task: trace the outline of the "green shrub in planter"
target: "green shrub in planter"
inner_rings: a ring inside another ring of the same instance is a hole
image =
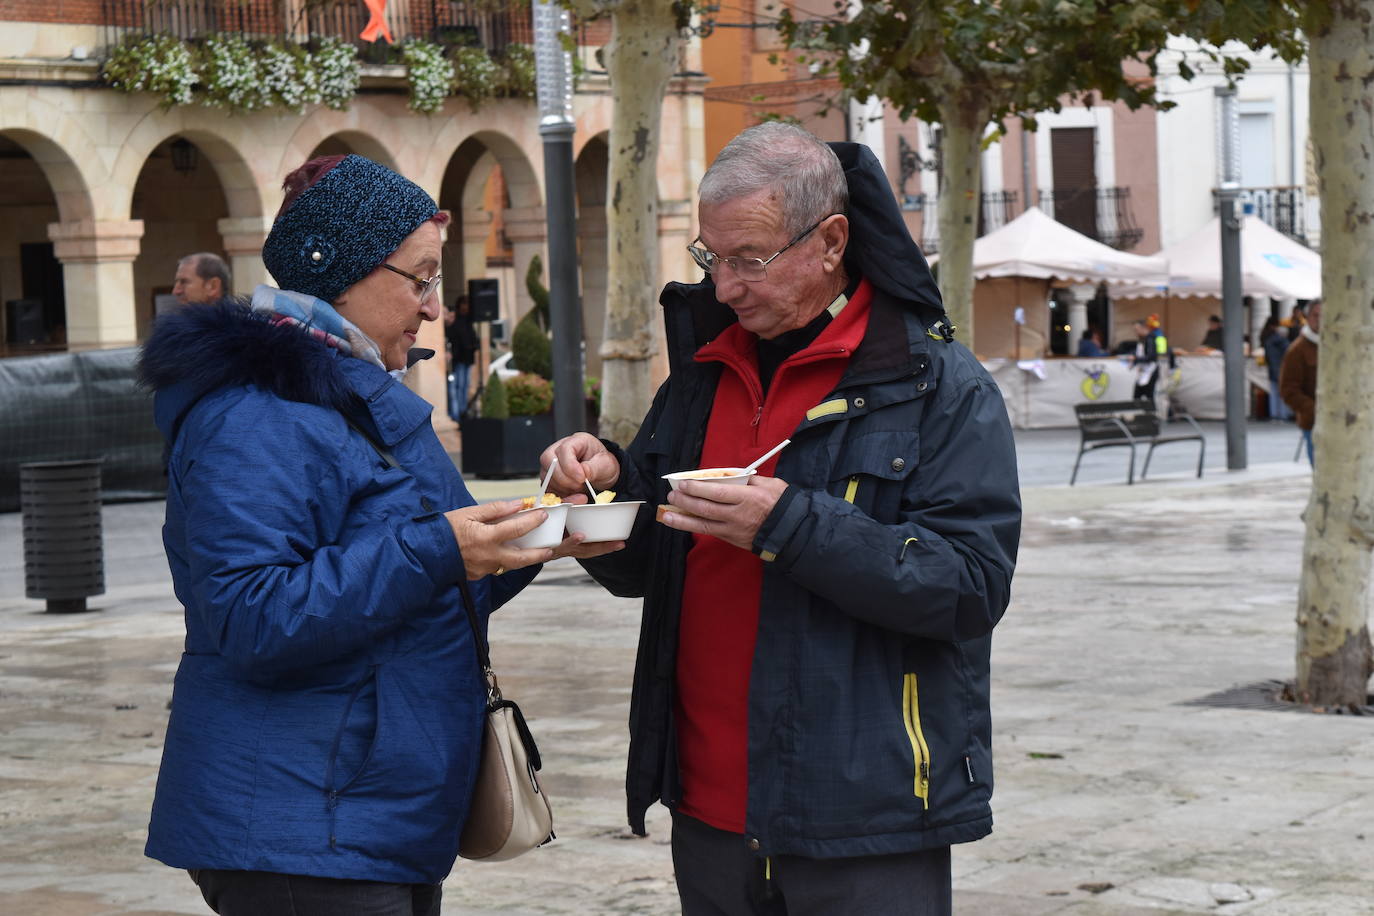
[[[507,389],[505,384],[496,372],[492,372],[484,389],[481,405],[481,417],[492,419],[508,419],[511,414]]]
[[[510,380],[506,385],[510,416],[534,416],[547,413],[552,410],[554,399],[553,386],[546,379],[531,373],[521,373]]]
[[[532,309],[517,325],[512,336],[512,346],[514,366],[522,372],[532,373],[548,380],[552,379],[551,341],[548,335],[539,325]]]
[[[549,330],[551,326],[550,299],[549,290],[542,284],[542,259],[536,254],[530,260],[525,278],[525,284],[529,295],[534,303],[533,311],[542,329]]]

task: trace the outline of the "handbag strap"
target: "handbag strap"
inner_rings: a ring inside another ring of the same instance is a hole
[[[474,636],[474,644],[480,673],[488,684],[489,701],[500,700],[501,696],[490,661],[488,642],[478,622],[475,610],[476,606],[465,574],[458,582],[464,608]],[[347,414],[340,411],[348,425],[368,442],[388,466],[409,474],[390,451],[383,446],[371,433]],[[425,505],[426,510],[431,508],[426,498]]]

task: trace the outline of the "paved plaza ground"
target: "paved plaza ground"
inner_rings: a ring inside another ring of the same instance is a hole
[[[1290,425],[1250,425],[1248,470],[1228,473],[1222,426],[1208,423],[1208,470],[1202,481],[1192,477],[1193,445],[1172,445],[1153,460],[1150,480],[1127,488],[1122,449],[1090,456],[1075,488],[1066,486],[1078,439],[1072,431],[1018,432],[1026,514],[1013,600],[994,641],[992,702],[997,785],[994,834],[954,852],[955,913],[967,916],[1241,913],[1262,916],[1374,914],[1374,719],[1195,703],[1228,688],[1291,677],[1303,510],[1310,482],[1307,466],[1292,460],[1296,434]],[[83,615],[45,615],[42,603],[24,598],[19,514],[0,515],[0,914],[7,916],[150,916],[207,913],[188,877],[141,856],[182,627],[160,546],[161,502],[106,506],[107,592]],[[630,837],[624,826],[623,771],[630,681],[639,603],[608,597],[572,561],[559,561],[492,620],[493,657],[508,693],[521,701],[544,754],[546,783],[555,802],[559,841],[511,863],[458,865],[445,886],[446,914],[665,914],[677,912],[664,811],[655,808],[648,839]],[[482,499],[528,490],[530,482],[475,482]]]

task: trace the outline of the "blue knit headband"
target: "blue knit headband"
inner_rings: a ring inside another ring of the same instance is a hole
[[[331,304],[341,293],[376,269],[421,225],[436,214],[438,208],[432,198],[417,185],[393,171],[363,157],[349,154],[305,191],[277,219],[264,244],[262,255],[265,266],[282,289],[306,293]]]

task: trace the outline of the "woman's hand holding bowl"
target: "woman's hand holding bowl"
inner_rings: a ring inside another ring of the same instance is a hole
[[[510,541],[532,531],[546,519],[548,513],[542,510],[521,512],[523,501],[517,499],[491,502],[445,513],[463,557],[467,578],[473,580],[566,556],[582,559],[600,556],[625,547],[623,541],[588,544],[583,545],[584,536],[579,534],[569,535],[557,547],[523,549],[510,545]],[[568,502],[586,502],[586,497],[573,496]]]
[[[548,514],[541,510],[517,514],[522,507],[521,500],[503,500],[445,512],[463,557],[467,578],[473,580],[501,572],[551,560],[556,554],[553,548],[521,549],[507,543],[531,531],[544,521]]]

